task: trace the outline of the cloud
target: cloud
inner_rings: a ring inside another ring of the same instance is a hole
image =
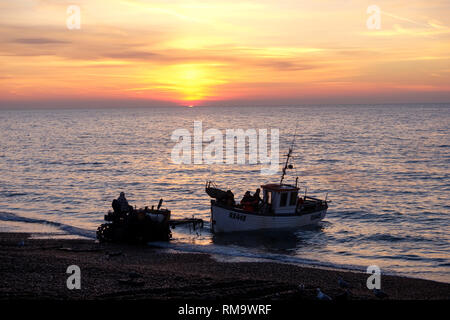
[[[101,54],[105,57],[109,58],[113,58],[129,60],[143,60],[145,61],[151,59],[160,59],[164,56],[162,55],[157,53],[146,51],[133,51],[127,50],[129,51],[113,52],[108,52]]]
[[[310,64],[304,64],[300,62],[293,61],[289,61],[274,59],[270,59],[267,61],[262,61],[256,64],[263,67],[273,68],[272,69],[283,71],[294,71],[309,70],[318,68],[319,66],[318,64],[314,65]]]
[[[34,44],[38,45],[53,44],[66,44],[71,42],[59,40],[47,38],[18,38],[20,39],[15,39],[10,42],[24,44]]]

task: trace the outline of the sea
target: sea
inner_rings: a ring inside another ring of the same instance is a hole
[[[96,232],[112,202],[123,191],[131,205],[139,207],[157,205],[160,198],[164,199],[163,206],[171,210],[173,218],[202,218],[206,223],[201,231],[184,225],[174,229],[172,241],[149,244],[175,252],[207,252],[220,261],[242,262],[249,261],[264,261],[363,271],[374,264],[380,268],[381,273],[450,282],[450,104],[385,104],[380,105],[327,105],[188,107],[112,108],[0,110],[0,232],[30,232],[34,238],[95,238]],[[289,147],[293,147],[293,168],[287,170],[285,183],[294,183],[297,176],[302,194],[328,199],[329,205],[327,216],[319,225],[289,230],[214,235],[210,231],[210,198],[205,192],[205,183],[211,180],[224,189],[232,189],[238,201],[248,189],[252,192],[265,183],[279,183],[282,167]],[[174,162],[173,151],[180,141],[175,138],[177,131],[192,134],[192,152],[195,148],[194,123],[201,123],[202,134],[211,129],[223,133],[224,149],[227,129],[266,129],[269,136],[279,130],[279,166],[275,172],[262,174],[262,163],[249,163],[249,142],[244,152],[247,156],[244,163],[226,161],[181,163]]]

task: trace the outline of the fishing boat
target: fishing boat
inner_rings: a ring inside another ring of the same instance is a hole
[[[266,184],[261,186],[263,198],[258,200],[259,196],[255,198],[241,201],[238,205],[235,203],[233,193],[229,190],[225,191],[220,189],[211,181],[207,182],[205,188],[206,193],[212,198],[211,203],[211,229],[213,233],[219,233],[262,230],[269,229],[281,229],[296,228],[309,225],[314,225],[324,219],[328,208],[327,195],[324,200],[309,196],[305,193],[301,195],[297,177],[294,184],[287,184],[283,183],[287,169],[291,169],[294,167],[289,163],[292,156],[292,146],[288,151],[287,158],[282,173],[281,179],[279,183]]]

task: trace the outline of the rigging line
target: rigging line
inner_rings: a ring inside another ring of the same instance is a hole
[[[294,135],[292,139],[291,145],[291,149],[293,149],[297,132],[298,122],[296,122],[296,126],[294,131]]]
[[[292,157],[294,164],[294,168],[296,177],[300,176],[298,174],[297,168],[295,164],[294,157]]]
[[[286,174],[286,170],[288,169],[288,165],[291,161],[290,157],[292,156],[293,148],[294,146],[297,129],[298,123],[296,123],[296,125],[293,138],[292,139],[291,145],[289,148],[287,156],[284,167],[282,171],[282,173],[280,183],[281,185],[283,182],[284,178]]]
[[[297,120],[296,125],[294,132],[294,135],[291,147],[293,150],[294,145],[296,141],[297,130],[298,126],[298,122]],[[298,173],[295,161],[294,160],[294,155],[292,155],[292,163],[295,170],[296,176],[297,177],[298,177]]]

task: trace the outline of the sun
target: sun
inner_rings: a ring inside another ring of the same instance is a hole
[[[215,70],[215,67],[207,64],[197,63],[189,63],[185,64],[179,64],[167,66],[158,73],[163,76],[158,77],[158,82],[162,85],[167,92],[171,92],[172,98],[179,101],[184,105],[192,108],[199,101],[203,101],[215,95],[215,87],[224,83],[223,76]]]

